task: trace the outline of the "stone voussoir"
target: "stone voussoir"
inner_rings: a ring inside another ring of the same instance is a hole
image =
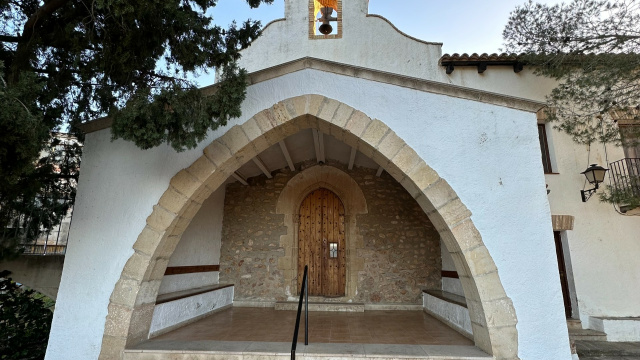
[[[486,316],[486,320],[488,327],[503,327],[516,325],[517,321],[514,307],[510,298],[503,298],[482,303]]]
[[[151,268],[152,268],[149,278],[151,280],[162,280],[166,271],[169,262],[169,258],[157,258],[152,264]]]
[[[133,308],[135,304],[137,295],[138,295],[140,288],[140,281],[131,279],[122,279],[118,280],[110,298],[110,302],[113,304],[125,306],[131,308]]]
[[[202,184],[202,181],[197,178],[193,175],[186,170],[188,169],[183,169],[173,176],[170,182],[171,187],[188,198],[190,198]]]
[[[360,137],[372,121],[367,115],[360,111],[356,110],[352,115],[345,127],[345,129],[356,137]]]
[[[108,306],[108,313],[105,324],[105,330],[104,334],[108,336],[119,337],[128,334],[129,327],[131,320],[132,315],[134,310],[133,307],[111,303]]]
[[[481,235],[470,219],[460,223],[451,229],[451,233],[454,238],[462,251],[476,247],[483,243]]]
[[[477,247],[463,251],[465,257],[469,266],[470,271],[473,276],[479,276],[495,272],[497,272],[497,268],[488,250],[485,246],[479,245]]]
[[[419,189],[423,190],[427,188],[432,185],[440,179],[439,175],[429,166],[428,166],[424,160],[420,160],[418,164],[407,174],[407,177],[413,181]]]
[[[204,149],[204,155],[208,158],[219,168],[227,162],[232,156],[231,152],[228,147],[224,144],[218,139],[216,139],[209,145]]]
[[[165,209],[166,209],[173,213],[178,213],[182,208],[189,200],[189,198],[177,190],[176,190],[171,184],[159,200],[158,205]]]
[[[257,124],[264,134],[275,128],[277,125],[271,108],[260,111],[253,117]]]
[[[148,226],[160,232],[164,231],[172,226],[178,215],[158,205],[155,205],[151,214],[147,219],[146,222]]]
[[[288,99],[283,101],[291,119],[294,119],[306,114],[306,109],[308,101],[308,97],[303,95]]]
[[[100,350],[99,360],[122,360],[122,354],[126,344],[126,336],[113,336],[103,335],[102,342],[102,346]]]
[[[246,121],[241,125],[241,127],[247,137],[250,141],[253,141],[259,137],[263,135],[263,132],[258,125],[255,119],[255,118],[252,117]]]
[[[326,120],[324,121],[330,122],[337,110],[341,103],[335,100],[329,98],[325,98],[319,111],[316,115],[319,119]]]
[[[518,354],[518,334],[516,326],[510,325],[509,326],[497,327],[488,326],[488,330],[492,338],[503,340],[501,341],[497,341],[492,344],[492,353],[496,360],[519,360]]]
[[[138,251],[135,251],[133,255],[129,259],[125,265],[121,277],[123,279],[130,279],[138,281],[141,281],[145,279],[150,271],[149,267],[152,258],[151,255],[145,254]]]
[[[134,250],[136,250],[148,255],[152,255],[154,251],[160,243],[164,233],[161,233],[154,229],[146,225],[140,234],[137,239],[133,246]]]
[[[330,120],[331,123],[340,128],[344,128],[349,120],[353,114],[355,109],[348,105],[347,105],[342,102]]]
[[[233,155],[237,154],[241,150],[245,148],[250,142],[247,136],[239,125],[235,125],[229,129],[226,133],[219,138],[220,142],[224,144],[230,150]]]
[[[389,160],[393,159],[396,154],[406,145],[404,141],[391,129],[382,140],[376,149],[385,157]]]
[[[306,114],[313,115],[311,116],[316,117],[324,103],[325,99],[330,100],[324,96],[320,95],[316,95],[314,94],[308,96],[308,101],[306,110]]]
[[[154,258],[169,258],[172,254],[181,238],[182,236],[174,235],[164,237],[162,241],[156,250],[154,254]]]
[[[456,198],[436,210],[444,222],[444,227],[436,226],[440,231],[451,228],[453,226],[471,217],[472,214],[470,210],[461,202],[459,198]]]
[[[194,201],[190,201],[183,209],[179,216],[182,218],[189,219],[193,219],[193,218],[197,213],[200,209],[202,205],[201,204]]]
[[[491,273],[479,276],[475,276],[474,279],[480,298],[480,300],[484,303],[488,301],[500,299],[507,297],[504,289],[501,283],[498,272],[497,271]]]
[[[197,179],[201,182],[206,181],[215,171],[216,173],[217,168],[210,159],[203,155],[198,158],[192,165],[186,168],[187,172]]]
[[[386,134],[390,131],[389,127],[381,121],[375,118],[369,125],[364,132],[361,137],[361,141],[369,145],[373,148],[376,149],[378,145]]]
[[[288,123],[292,118],[292,116],[290,115],[285,102],[281,101],[272,106],[272,111],[276,125],[277,126],[279,126]]]
[[[155,305],[156,300],[157,296],[158,290],[163,279],[155,279],[153,280],[145,281],[141,283],[138,289],[138,295],[135,301],[134,307],[142,306],[146,304],[151,304]]]
[[[448,203],[457,198],[457,194],[455,192],[447,182],[443,179],[439,179],[439,180],[429,187],[423,191],[426,197],[430,200],[432,204],[435,209],[439,209]]]
[[[410,146],[405,144],[397,153],[391,160],[394,165],[405,174],[407,174],[420,162],[421,158]]]

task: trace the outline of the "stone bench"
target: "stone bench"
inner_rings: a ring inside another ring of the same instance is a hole
[[[159,295],[156,300],[150,331],[150,337],[157,336],[201,319],[210,315],[215,312],[231,306],[233,302],[234,287],[233,284],[218,284],[215,285],[197,288],[176,292]]]
[[[423,290],[423,311],[445,323],[460,333],[468,338],[473,339],[470,317],[465,298],[461,296],[443,291],[435,290]]]

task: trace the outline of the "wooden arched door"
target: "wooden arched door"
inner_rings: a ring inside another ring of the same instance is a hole
[[[298,292],[301,287],[305,264],[309,266],[309,295],[335,297],[345,295],[346,275],[345,218],[344,205],[336,194],[324,188],[319,188],[308,195],[302,202],[300,209],[300,220],[298,238]]]

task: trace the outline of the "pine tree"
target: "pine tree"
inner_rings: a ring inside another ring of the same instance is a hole
[[[519,58],[534,67],[536,74],[556,79],[558,84],[547,97],[547,120],[555,123],[556,128],[572,136],[574,141],[581,144],[605,143],[635,147],[640,143],[640,1],[634,0],[609,1],[605,0],[574,0],[566,4],[549,5],[530,2],[513,10],[503,33],[506,51],[518,54]],[[609,187],[609,191],[601,196],[601,200],[615,203],[640,204],[640,189],[625,189],[621,192]],[[625,137],[621,138],[619,122],[637,126],[625,127]]]
[[[0,0],[0,258],[14,254],[16,242],[32,239],[42,230],[56,225],[67,211],[59,202],[47,200],[59,196],[73,197],[80,147],[65,150],[66,163],[60,162],[60,154],[49,152],[56,144],[50,133],[68,130],[82,140],[76,125],[104,116],[113,118],[112,136],[132,141],[143,150],[167,143],[177,151],[195,147],[209,131],[225,124],[229,119],[240,115],[240,105],[245,96],[246,72],[235,65],[242,51],[260,34],[260,22],[248,20],[239,25],[235,23],[224,29],[214,23],[211,13],[218,0],[79,0]],[[214,94],[204,95],[187,76],[214,68],[221,70],[221,80]],[[274,0],[246,0],[252,8]]]

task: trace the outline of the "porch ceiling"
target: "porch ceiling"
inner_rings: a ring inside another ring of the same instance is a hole
[[[322,155],[317,154],[314,139],[314,134],[312,129],[304,129],[297,133],[288,137],[283,141],[287,151],[293,163],[295,164],[310,160],[315,160],[320,161]],[[331,160],[337,161],[346,165],[350,163],[352,147],[342,142],[329,134],[322,134],[318,139],[318,146],[324,149],[324,161]],[[286,156],[280,144],[275,144],[256,156],[264,165],[266,169],[270,172],[288,167]],[[241,167],[235,173],[244,179],[262,175],[263,172],[255,161],[249,161]],[[363,154],[356,151],[356,155],[354,161],[354,166],[378,169],[380,166],[371,159]],[[230,181],[238,181],[235,177],[230,177]]]

